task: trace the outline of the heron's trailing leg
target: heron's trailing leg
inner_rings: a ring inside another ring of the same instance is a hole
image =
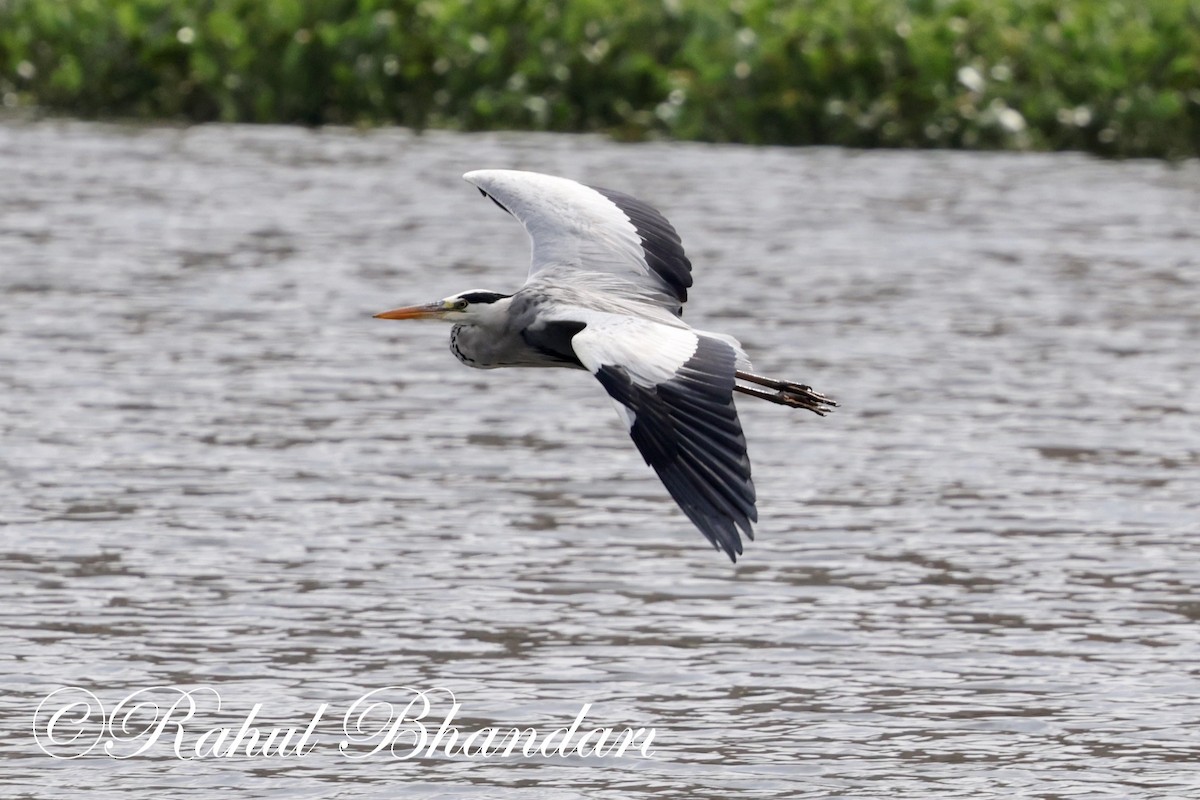
[[[830,412],[837,403],[806,385],[766,377],[739,371],[735,373],[737,379],[763,386],[776,391],[771,392],[735,385],[736,391],[775,403],[795,408],[804,408],[822,416]]]

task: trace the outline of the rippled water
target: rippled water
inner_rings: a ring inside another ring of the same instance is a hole
[[[451,798],[1053,797],[1186,798],[1200,791],[1200,393],[1200,164],[1105,163],[1074,155],[996,155],[615,144],[589,137],[368,133],[218,126],[183,129],[10,122],[0,126],[0,545],[4,558],[0,781],[7,796]],[[740,337],[762,371],[803,380],[843,402],[829,419],[741,402],[760,497],[758,537],[736,568],[706,545],[641,461],[600,389],[583,373],[466,370],[448,353],[446,328],[371,320],[372,312],[469,288],[514,289],[523,278],[528,253],[521,229],[458,178],[468,168],[536,168],[630,191],[656,203],[678,227],[697,267],[689,319]],[[328,703],[308,756],[183,761],[163,744],[132,758],[52,759],[32,735],[35,708],[56,688],[87,687],[108,708],[136,689],[164,686],[217,688],[224,704],[210,725],[240,720],[261,702],[260,721],[300,727]],[[338,751],[343,713],[360,696],[386,686],[452,689],[466,727],[531,725],[550,732],[590,702],[589,725],[654,728],[652,754],[609,758],[352,758]]]

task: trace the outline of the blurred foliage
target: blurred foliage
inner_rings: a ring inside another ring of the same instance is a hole
[[[715,141],[859,146],[1078,149],[1116,156],[1184,157],[1200,154],[1200,0],[658,0],[572,0],[0,0],[0,100],[6,107],[36,106],[80,115],[316,124],[332,123],[607,132],[629,140],[655,135]]]

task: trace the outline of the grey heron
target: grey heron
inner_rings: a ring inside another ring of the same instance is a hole
[[[508,170],[477,170],[463,177],[523,225],[532,243],[532,265],[525,284],[513,294],[482,290],[465,291],[427,304],[394,309],[375,315],[384,319],[440,319],[453,323],[450,347],[459,360],[472,368],[549,367],[586,369],[594,375],[611,398],[644,460],[654,469],[676,503],[708,540],[734,560],[744,551],[738,528],[753,540],[752,522],[757,522],[756,497],[745,438],[733,402],[734,392],[823,415],[837,404],[807,385],[756,375],[742,346],[728,335],[694,329],[682,320],[682,307],[692,282],[691,267],[676,230],[655,208],[626,194],[540,173]]]

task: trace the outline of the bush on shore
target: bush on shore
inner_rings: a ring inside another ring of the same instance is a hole
[[[296,123],[606,132],[629,140],[658,135],[683,139],[794,145],[831,144],[864,147],[1079,149],[1112,156],[1186,157],[1200,154],[1200,0],[1060,0],[646,0],[642,2],[526,0],[0,0],[0,101],[6,106],[34,106],[82,116]]]

